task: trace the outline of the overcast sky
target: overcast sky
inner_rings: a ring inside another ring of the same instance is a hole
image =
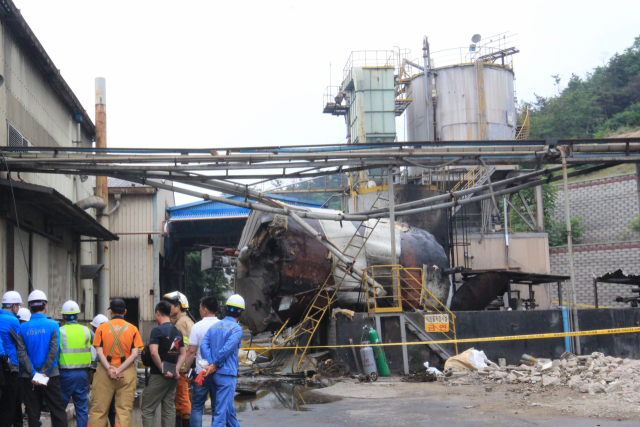
[[[640,1],[472,1],[362,1],[283,2],[279,1],[167,1],[13,0],[92,118],[94,114],[94,77],[101,76],[107,78],[108,145],[112,147],[212,147],[336,143],[345,141],[344,119],[322,114],[322,95],[331,78],[333,84],[338,83],[351,50],[389,50],[397,46],[411,49],[414,57],[420,57],[423,34],[429,37],[432,51],[469,45],[472,34],[487,36],[507,31],[516,35],[516,46],[522,51],[514,57],[517,95],[520,100],[533,100],[533,93],[548,96],[555,92],[551,75],[559,73],[565,83],[573,72],[582,76],[617,52],[622,52],[640,33]]]

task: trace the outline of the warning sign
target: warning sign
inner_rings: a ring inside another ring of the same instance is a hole
[[[449,319],[447,314],[425,314],[425,330],[428,332],[449,332]]]

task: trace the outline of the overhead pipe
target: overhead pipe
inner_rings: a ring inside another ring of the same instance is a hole
[[[84,210],[91,209],[89,208],[94,208],[99,210],[103,210],[107,205],[105,199],[101,197],[97,196],[90,196],[79,201],[75,204],[79,207]]]

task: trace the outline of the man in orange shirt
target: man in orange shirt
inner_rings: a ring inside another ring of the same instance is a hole
[[[116,415],[115,426],[120,427],[129,427],[130,423],[137,380],[136,368],[134,362],[138,355],[139,351],[144,345],[137,328],[123,320],[126,313],[126,306],[124,301],[120,299],[113,299],[110,304],[111,320],[97,327],[93,344],[96,350],[99,361],[93,382],[93,402],[89,416],[88,427],[106,427],[108,411],[112,399],[115,393],[116,407]]]

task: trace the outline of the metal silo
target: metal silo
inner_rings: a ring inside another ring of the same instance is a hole
[[[436,74],[435,83],[436,95],[435,102],[437,138],[441,140],[511,140],[515,138],[516,130],[516,114],[513,82],[514,78],[513,70],[506,66],[489,63],[472,63],[445,67],[434,70]]]

